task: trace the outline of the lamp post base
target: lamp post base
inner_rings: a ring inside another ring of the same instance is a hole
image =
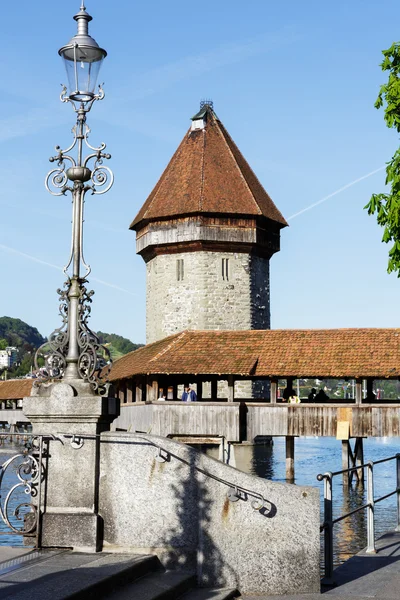
[[[42,482],[42,496],[39,503],[42,508],[41,529],[40,534],[42,547],[71,547],[75,549],[94,552],[101,549],[102,541],[102,520],[98,512],[98,481],[100,453],[100,433],[109,430],[110,424],[119,413],[119,401],[114,398],[96,396],[88,384],[81,380],[75,382],[43,384],[33,390],[34,395],[24,398],[23,407],[24,413],[32,424],[33,434],[49,436],[44,461],[45,481]]]

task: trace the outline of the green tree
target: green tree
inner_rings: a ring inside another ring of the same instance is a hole
[[[1,340],[0,338],[0,350],[5,350],[8,345],[8,343],[6,339],[2,338]]]
[[[22,377],[28,374],[30,371],[33,365],[33,356],[29,354],[25,354],[20,364],[11,370],[13,378],[18,377]]]
[[[368,214],[376,214],[378,224],[384,228],[382,241],[386,243],[392,243],[389,253],[388,273],[396,272],[400,278],[400,148],[398,148],[391,160],[387,163],[386,172],[386,183],[389,187],[389,193],[373,194],[369,202],[364,208],[368,210]],[[384,117],[387,127],[392,128],[400,133],[400,42],[393,43],[391,47],[383,51],[384,59],[381,65],[382,70],[389,72],[387,83],[381,86],[375,105],[377,109],[384,108]]]
[[[111,344],[113,349],[119,354],[124,355],[143,346],[143,344],[136,344],[132,342],[128,339],[116,334],[112,333],[111,334],[100,331],[98,331],[97,334],[102,344]]]

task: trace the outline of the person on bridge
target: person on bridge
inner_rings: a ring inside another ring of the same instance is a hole
[[[316,393],[316,389],[314,388],[312,388],[310,394],[308,396],[308,400],[309,402],[313,402],[315,401]]]
[[[193,402],[197,401],[197,396],[195,392],[195,391],[190,388],[190,385],[185,385],[185,391],[183,392],[181,400],[184,402]]]
[[[329,398],[328,396],[322,388],[321,388],[315,397],[315,402],[318,403],[324,402],[328,400],[329,400]]]

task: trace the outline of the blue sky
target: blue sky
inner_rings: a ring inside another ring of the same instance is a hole
[[[92,143],[106,142],[115,176],[114,188],[104,196],[86,196],[85,256],[92,268],[91,285],[95,291],[91,327],[124,335],[137,342],[145,342],[145,270],[143,260],[135,254],[135,235],[127,228],[154,186],[187,129],[201,98],[212,98],[216,112],[290,225],[281,235],[281,252],[271,260],[271,308],[273,328],[370,327],[397,327],[400,283],[395,275],[386,275],[388,247],[381,243],[382,231],[363,208],[372,193],[384,190],[384,170],[347,185],[384,166],[398,145],[397,134],[384,126],[383,113],[372,106],[385,76],[380,69],[381,51],[399,38],[400,4],[390,0],[337,0],[329,3],[318,1],[216,0],[211,4],[153,0],[146,3],[87,0],[87,10],[94,18],[90,32],[109,53],[99,78],[105,82],[106,98],[94,106],[88,118]],[[71,107],[59,102],[60,83],[67,81],[57,50],[76,33],[72,17],[79,9],[79,0],[50,3],[22,0],[19,4],[3,3],[2,22],[15,24],[2,30],[3,56],[1,86],[0,146],[2,171],[0,198],[0,242],[1,276],[0,315],[22,318],[47,336],[59,323],[56,289],[63,283],[61,268],[68,258],[70,239],[70,199],[51,197],[43,186],[55,145],[68,146],[75,117]],[[346,188],[307,211],[300,212],[341,189]]]

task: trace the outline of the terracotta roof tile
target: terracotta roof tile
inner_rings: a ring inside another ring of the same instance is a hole
[[[0,400],[14,400],[23,398],[30,395],[33,383],[33,379],[18,379],[14,380],[0,381]]]
[[[207,124],[204,129],[188,131],[158,182],[131,225],[131,229],[138,229],[140,223],[165,218],[199,213],[262,216],[274,221],[281,227],[285,227],[287,222],[264,189],[225,128],[216,116],[212,109],[207,109]]]
[[[330,330],[262,330],[240,331],[186,331],[148,345],[129,354],[116,361],[111,372],[110,380],[118,380],[141,374],[220,374],[255,375],[261,377],[275,376],[288,377],[354,377],[395,378],[400,377],[400,329],[334,329]]]

